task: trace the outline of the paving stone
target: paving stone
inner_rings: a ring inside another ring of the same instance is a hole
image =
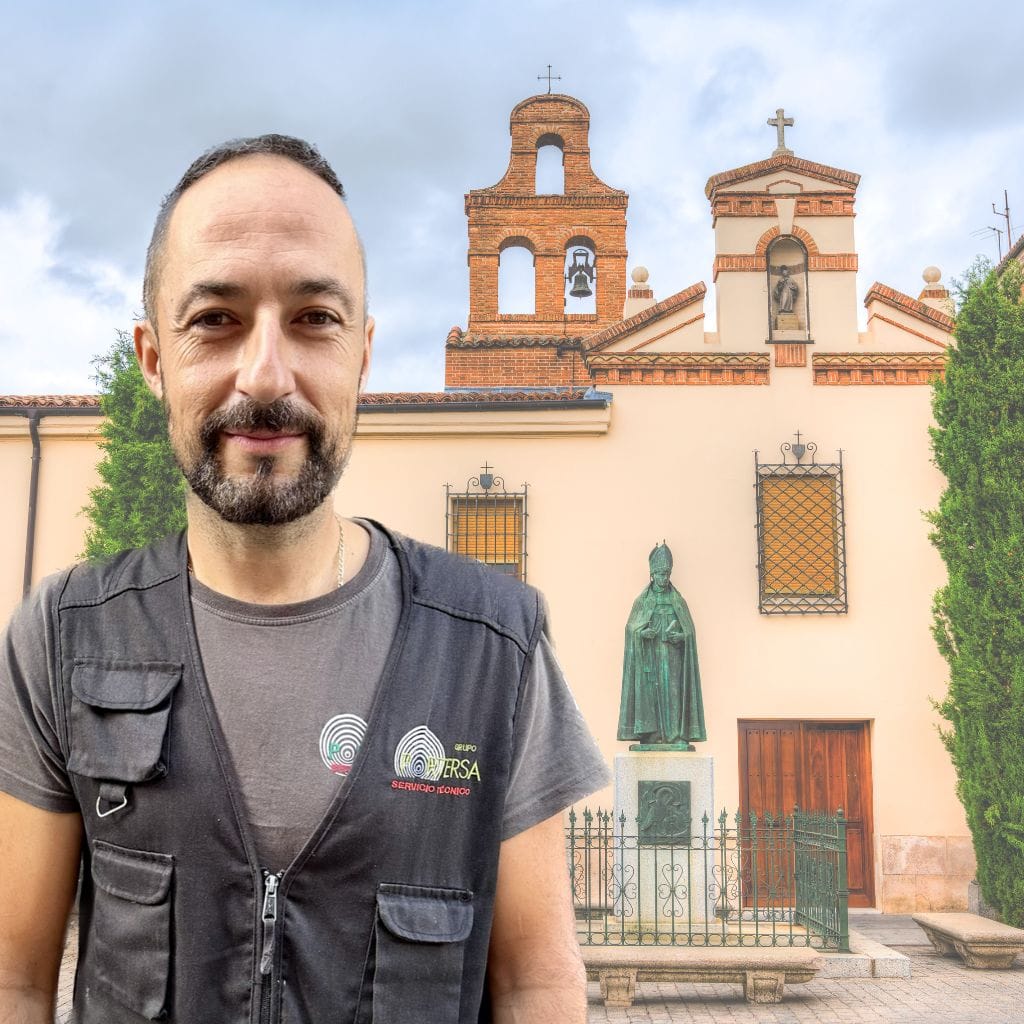
[[[822,978],[786,989],[784,1003],[772,1006],[754,1006],[746,1003],[740,985],[679,983],[639,984],[635,1005],[628,1009],[604,1008],[596,982],[589,986],[588,1024],[691,1024],[909,1024],[1020,1024],[1024,1003],[1024,956],[1009,971],[972,971],[955,959],[939,957],[932,950],[920,929],[907,927],[907,921],[876,915],[866,929],[859,914],[856,930],[873,938],[882,931],[913,936],[914,942],[890,948],[907,957],[913,974],[910,978]],[[72,983],[77,950],[77,928],[72,924],[63,960],[56,1022],[70,1024]]]

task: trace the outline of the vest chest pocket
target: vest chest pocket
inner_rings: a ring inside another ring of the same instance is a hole
[[[457,1024],[459,1018],[464,945],[472,930],[473,918],[472,892],[465,890],[383,883],[378,886],[375,934],[375,965],[372,987],[372,1024],[406,1024],[413,1020],[428,1020],[433,1024]]]
[[[167,754],[167,731],[172,695],[181,678],[182,665],[156,662],[138,663],[80,660],[74,663],[71,682],[69,771],[86,777],[129,783],[143,782],[166,774]]]
[[[89,942],[89,955],[83,976],[76,984],[102,988],[125,1006],[151,1020],[160,1018],[166,1009],[170,959],[171,890],[173,859],[172,855],[133,850],[96,840],[93,845],[91,871],[95,887]]]

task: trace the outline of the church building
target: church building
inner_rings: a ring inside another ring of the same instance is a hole
[[[616,739],[626,621],[635,598],[649,582],[648,555],[663,540],[673,552],[672,582],[684,596],[695,624],[707,735],[698,750],[714,757],[715,809],[780,812],[842,808],[848,821],[850,905],[896,912],[964,908],[975,859],[932,701],[944,697],[948,672],[931,636],[931,600],[945,575],[925,518],[945,485],[929,453],[931,381],[941,373],[953,326],[952,305],[937,268],[928,267],[917,298],[880,282],[858,295],[855,220],[859,175],[795,154],[787,145],[785,111],[775,113],[776,147],[757,162],[711,174],[705,188],[715,253],[708,283],[681,281],[659,299],[646,270],[627,259],[627,193],[598,179],[591,162],[588,109],[572,96],[547,93],[527,98],[511,111],[509,167],[496,184],[467,192],[469,302],[466,323],[452,328],[444,344],[445,391],[364,395],[354,456],[337,494],[339,511],[375,519],[537,585],[547,597],[556,651],[580,706],[609,761],[627,745]],[[72,400],[7,397],[0,405],[43,413],[34,579],[65,564],[80,550],[87,485],[94,479],[96,418],[47,419],[47,409]],[[27,507],[26,419],[0,416],[0,462],[15,494],[8,508]],[[503,309],[501,284],[515,259],[533,269],[525,311]],[[538,191],[538,162],[553,151],[561,158],[562,190]],[[3,542],[6,565],[21,565],[20,533]],[[8,581],[4,610],[20,595]],[[859,301],[866,307],[866,330],[859,327]],[[609,805],[610,791],[589,802]],[[714,303],[714,331],[705,318]]]

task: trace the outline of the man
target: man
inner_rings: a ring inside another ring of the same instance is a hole
[[[568,892],[560,811],[606,782],[606,774],[544,637],[544,609],[533,591],[477,565],[396,536],[375,523],[337,518],[329,498],[350,454],[359,391],[368,373],[374,324],[366,314],[362,251],[336,176],[313,148],[295,138],[265,136],[222,146],[197,160],[161,208],[147,258],[144,322],[136,328],[136,351],[145,380],[166,408],[172,445],[188,484],[188,533],[99,566],[79,566],[47,580],[11,620],[0,669],[0,1024],[50,1022],[62,938],[81,853],[84,862],[75,1007],[78,1024],[139,1021],[236,1022],[583,1022],[585,993]]]

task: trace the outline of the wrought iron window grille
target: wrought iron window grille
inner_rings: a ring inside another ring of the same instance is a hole
[[[848,611],[842,450],[836,463],[816,463],[817,444],[803,441],[798,430],[793,441],[780,445],[781,463],[764,463],[755,450],[755,487],[757,519],[759,610],[762,614],[842,614]]]
[[[446,547],[448,551],[474,558],[498,571],[525,581],[527,565],[527,507],[528,485],[524,483],[518,491],[507,491],[503,477],[492,473],[492,467],[485,463],[479,475],[470,477],[464,490],[456,490],[449,484],[445,483]]]

